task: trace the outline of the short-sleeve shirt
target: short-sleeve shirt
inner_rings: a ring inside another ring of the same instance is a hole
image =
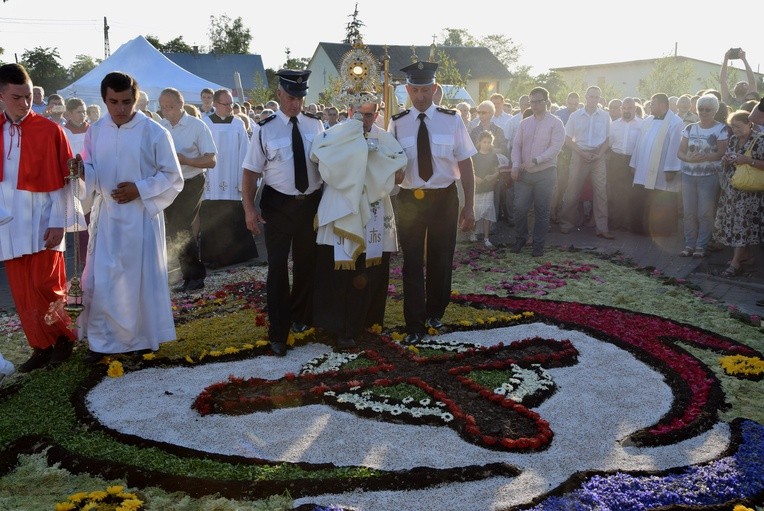
[[[296,189],[294,178],[294,156],[292,146],[292,125],[289,118],[280,109],[271,117],[265,119],[254,125],[249,147],[242,166],[245,170],[262,174],[264,184],[286,195],[298,195],[302,193]],[[319,189],[322,184],[317,164],[311,161],[309,157],[313,140],[324,131],[323,123],[317,119],[300,113],[297,117],[298,128],[302,137],[305,150],[309,184],[308,188],[304,193],[309,194]]]
[[[427,117],[423,120],[428,128],[433,164],[433,175],[426,183],[420,178],[417,159],[417,136],[419,128],[418,110],[412,107],[407,113],[391,120],[388,129],[402,146],[408,159],[404,179],[400,186],[405,189],[423,188],[428,189],[446,188],[460,178],[458,163],[475,155],[477,151],[460,116],[456,112],[452,114],[440,109],[434,103],[424,113]]]
[[[189,158],[196,158],[208,154],[216,154],[217,150],[210,130],[206,124],[200,119],[183,112],[179,121],[174,126],[165,118],[161,120],[160,124],[170,132],[177,153]],[[184,180],[192,178],[204,173],[206,169],[194,167],[189,165],[181,165],[181,168]]]
[[[590,115],[585,108],[580,108],[571,114],[565,126],[566,135],[572,139],[578,147],[584,150],[593,150],[598,148],[607,140],[611,121],[609,113],[599,107]]]
[[[682,138],[688,139],[688,153],[698,153],[707,154],[717,151],[717,141],[726,141],[728,138],[728,130],[727,126],[719,122],[715,122],[714,126],[707,128],[702,128],[699,123],[693,123],[686,126],[682,132]],[[681,173],[692,176],[705,176],[714,175],[720,172],[722,164],[721,160],[716,161],[692,162],[681,161]]]

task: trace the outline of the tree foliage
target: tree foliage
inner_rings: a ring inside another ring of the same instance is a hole
[[[516,64],[519,58],[521,49],[521,45],[515,44],[511,38],[501,34],[492,34],[481,38],[478,45],[489,49],[493,54],[508,70],[513,68]]]
[[[661,92],[670,96],[674,95],[678,96],[690,90],[693,83],[693,69],[690,63],[673,56],[666,56],[656,60],[652,70],[644,79],[640,81],[638,88],[640,95],[645,98],[650,98],[653,94]]]
[[[238,17],[233,21],[226,13],[219,16],[210,16],[210,28],[208,32],[211,44],[210,51],[214,53],[225,54],[245,54],[249,53],[249,48],[252,38],[251,31],[244,26],[242,18]]]
[[[346,36],[342,43],[349,44],[353,44],[356,40],[360,40],[362,37],[360,30],[365,25],[358,17],[359,14],[358,9],[358,5],[356,1],[355,8],[353,14],[348,16],[348,17],[352,18],[350,22],[347,23],[346,28]]]
[[[445,28],[442,32],[438,44],[442,46],[462,46],[473,47],[478,46],[478,42],[466,29]]]
[[[546,73],[539,74],[536,78],[537,85],[546,88],[550,95],[550,101],[560,104],[563,104],[566,99],[569,92],[568,86],[562,76],[557,71],[550,71]]]
[[[443,49],[438,49],[436,52],[436,59],[438,62],[438,67],[437,74],[439,83],[453,85],[457,87],[464,87],[470,76],[462,76],[456,64],[455,60],[449,57]]]
[[[262,75],[258,73],[254,75],[253,80],[254,88],[246,91],[246,95],[249,99],[250,103],[254,105],[260,104],[264,104],[271,99],[275,99],[276,79],[274,70],[270,69],[266,69],[266,78],[269,83],[263,83]]]
[[[78,54],[70,67],[69,66],[68,72],[69,78],[72,82],[77,80],[96,67],[100,62],[87,55],[82,54]]]
[[[27,70],[34,84],[42,87],[48,93],[64,87],[68,84],[69,78],[67,71],[60,63],[60,55],[57,48],[50,48],[36,47],[31,50],[27,50],[22,54],[21,63]]]

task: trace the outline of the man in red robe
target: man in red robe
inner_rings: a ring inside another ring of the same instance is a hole
[[[0,207],[9,211],[15,220],[0,227],[0,260],[4,261],[10,289],[24,332],[33,351],[32,356],[17,369],[21,372],[28,372],[50,364],[59,364],[71,355],[75,335],[69,327],[70,320],[63,308],[66,292],[64,232],[67,222],[65,177],[68,173],[67,161],[73,156],[61,126],[31,111],[33,82],[24,68],[17,64],[0,65],[0,99],[5,105],[5,112],[0,115],[0,145],[4,154],[0,161]]]

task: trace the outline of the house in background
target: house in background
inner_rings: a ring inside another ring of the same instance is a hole
[[[470,97],[476,102],[487,99],[495,92],[506,93],[509,87],[510,73],[491,51],[483,47],[458,47],[440,46],[436,50],[445,52],[454,62],[459,72],[466,82],[465,88]],[[353,48],[351,44],[320,42],[308,64],[308,69],[312,71],[310,78],[310,85],[305,103],[317,103],[320,93],[328,89],[334,81],[338,80],[342,57]],[[402,46],[366,45],[367,49],[380,60],[379,69],[383,71],[382,61],[386,50],[389,57],[389,73],[391,84],[405,83],[406,77],[400,70],[413,62],[412,57],[415,53],[419,60],[429,61],[433,46]]]
[[[641,82],[652,73],[657,59],[645,59],[632,61],[554,68],[550,71],[556,71],[570,87],[583,87],[576,92],[584,92],[587,87],[596,85],[602,88],[607,84],[613,87],[621,97],[641,97],[639,90]],[[693,79],[690,89],[684,92],[693,94],[699,90],[710,88],[719,89],[718,79],[721,69],[721,64],[676,55],[677,62],[681,67],[688,63],[691,67]],[[728,76],[736,76],[736,81],[746,81],[746,70],[735,67],[729,66],[728,71]],[[759,93],[762,94],[762,74],[754,72],[757,81]]]
[[[256,88],[268,86],[265,72],[261,56],[257,54],[231,54],[201,53],[196,52],[192,53],[164,53],[162,54],[179,66],[194,74],[213,82],[218,83],[231,90],[235,101],[240,103],[244,100],[239,97],[238,85],[235,81],[234,76],[238,71],[241,82],[241,86],[245,92]],[[192,97],[184,98],[188,103],[200,104],[199,93]]]

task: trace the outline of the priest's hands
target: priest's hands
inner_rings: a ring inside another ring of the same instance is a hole
[[[113,200],[120,204],[125,204],[139,197],[139,192],[135,183],[129,182],[123,182],[118,184],[116,189],[112,190],[111,195]]]

